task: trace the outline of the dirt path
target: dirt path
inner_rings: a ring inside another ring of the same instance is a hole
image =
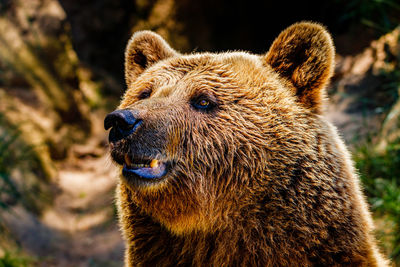
[[[54,208],[45,212],[42,217],[43,221],[47,226],[67,234],[69,240],[65,244],[59,246],[62,261],[58,262],[57,266],[122,266],[123,244],[116,222],[116,215],[114,203],[114,190],[116,182],[116,171],[108,160],[106,156],[94,157],[90,156],[86,156],[73,163],[69,162],[60,168],[59,179],[60,194],[56,198],[54,204]],[[106,155],[105,151],[101,155]]]
[[[4,219],[9,227],[10,232],[20,244],[24,250],[38,260],[35,266],[80,267],[87,266],[122,266],[124,245],[118,228],[114,203],[114,192],[116,181],[116,170],[108,158],[104,144],[99,146],[96,138],[91,138],[91,143],[84,146],[74,146],[71,151],[72,156],[65,162],[58,164],[59,174],[54,183],[57,192],[53,204],[38,218],[21,207],[16,207],[12,213],[6,215]],[[102,138],[106,135],[103,130]]]

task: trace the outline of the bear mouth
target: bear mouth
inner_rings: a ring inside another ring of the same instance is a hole
[[[147,181],[158,181],[167,174],[169,163],[153,158],[132,158],[130,155],[126,154],[124,156],[124,161],[123,165],[122,174],[125,178],[130,178],[141,179]]]

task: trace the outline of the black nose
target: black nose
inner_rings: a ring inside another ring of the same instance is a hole
[[[109,142],[115,142],[119,140],[128,136],[134,132],[142,122],[142,120],[138,119],[134,116],[133,112],[129,110],[117,110],[112,112],[106,116],[104,122],[104,126],[106,130],[111,129],[109,136]]]

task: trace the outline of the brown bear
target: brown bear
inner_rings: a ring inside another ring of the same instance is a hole
[[[334,70],[334,47],[330,36],[324,27],[316,23],[302,22],[293,25],[282,32],[265,55],[255,55],[245,52],[181,54],[172,49],[160,36],[149,31],[136,32],[131,38],[126,49],[125,75],[128,88],[118,109],[105,117],[105,129],[112,128],[109,135],[111,155],[114,161],[122,167],[117,192],[120,222],[126,243],[125,266],[385,266],[389,264],[379,253],[372,232],[374,226],[349,154],[336,130],[323,116],[324,104],[326,97],[325,88]]]

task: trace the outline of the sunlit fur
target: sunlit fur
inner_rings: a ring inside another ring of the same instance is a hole
[[[119,107],[136,110],[144,123],[143,128],[114,150],[121,149],[136,141],[138,146],[157,146],[159,152],[156,159],[174,162],[173,167],[161,182],[139,187],[134,186],[122,177],[117,192],[120,222],[126,243],[125,266],[329,266],[383,266],[387,264],[378,251],[372,233],[372,221],[349,155],[335,128],[323,117],[324,88],[332,73],[334,50],[330,36],[322,26],[312,23],[299,23],[284,31],[276,40],[267,54],[260,56],[242,52],[220,53],[203,53],[183,55],[176,52],[156,34],[149,32],[137,32],[129,42],[126,52],[126,78],[128,88]],[[191,107],[191,99],[199,93],[214,97],[218,105],[216,109],[209,112],[202,112]],[[144,90],[152,90],[149,98],[139,100],[138,95]]]

